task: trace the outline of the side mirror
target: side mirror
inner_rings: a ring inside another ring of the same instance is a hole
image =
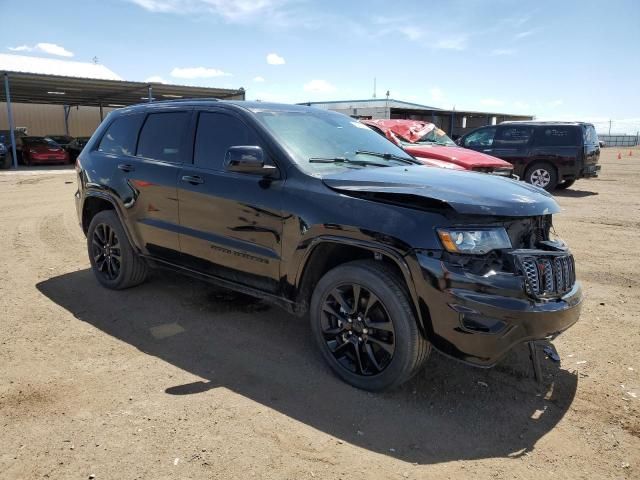
[[[268,175],[273,173],[278,169],[274,166],[264,164],[264,154],[261,146],[233,146],[228,149],[225,156],[225,164],[228,171],[243,173]]]

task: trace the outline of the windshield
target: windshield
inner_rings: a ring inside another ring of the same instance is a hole
[[[43,137],[24,137],[23,140],[25,144],[32,145],[42,145],[52,147],[60,147],[56,142],[49,138]]]
[[[278,140],[302,169],[309,173],[320,174],[348,168],[372,168],[401,165],[409,162],[414,163],[414,159],[402,150],[364,125],[345,115],[320,110],[296,111],[273,111],[255,109],[254,112],[259,120]],[[387,154],[389,158],[383,158],[380,154]],[[327,160],[326,164],[318,159]],[[395,159],[390,156],[400,157]]]
[[[419,144],[434,144],[446,146],[454,146],[456,145],[454,141],[450,139],[444,131],[436,127],[435,127],[419,139],[413,142],[409,142],[403,138],[399,137],[402,144],[406,145]]]

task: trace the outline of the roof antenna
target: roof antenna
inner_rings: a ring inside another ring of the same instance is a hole
[[[99,62],[99,60],[97,56],[94,56],[92,59],[92,60],[94,64],[98,64]]]
[[[373,86],[373,99],[376,99],[376,77],[374,77]]]

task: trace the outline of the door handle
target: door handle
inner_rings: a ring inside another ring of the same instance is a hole
[[[193,176],[185,175],[187,176],[182,176],[181,181],[189,183],[194,185],[197,184],[202,184],[204,183],[204,179],[202,177],[198,176]]]
[[[129,164],[119,164],[117,168],[125,172],[131,172],[135,170],[135,168],[133,165]]]
[[[485,149],[482,151],[486,152],[490,152],[494,149]]]

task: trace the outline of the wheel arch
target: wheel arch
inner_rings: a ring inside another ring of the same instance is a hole
[[[371,259],[385,263],[399,278],[405,286],[409,295],[411,305],[421,333],[425,335],[423,319],[424,312],[419,303],[410,268],[401,253],[389,247],[357,239],[329,236],[320,236],[311,241],[299,265],[295,281],[295,294],[299,315],[307,312],[314,289],[320,279],[328,271],[342,264],[359,259]]]
[[[86,236],[90,224],[95,215],[102,211],[109,210],[113,210],[116,214],[120,222],[131,245],[137,250],[139,250],[138,245],[131,233],[127,223],[116,200],[106,193],[94,191],[91,190],[86,192],[82,207],[82,228]]]

